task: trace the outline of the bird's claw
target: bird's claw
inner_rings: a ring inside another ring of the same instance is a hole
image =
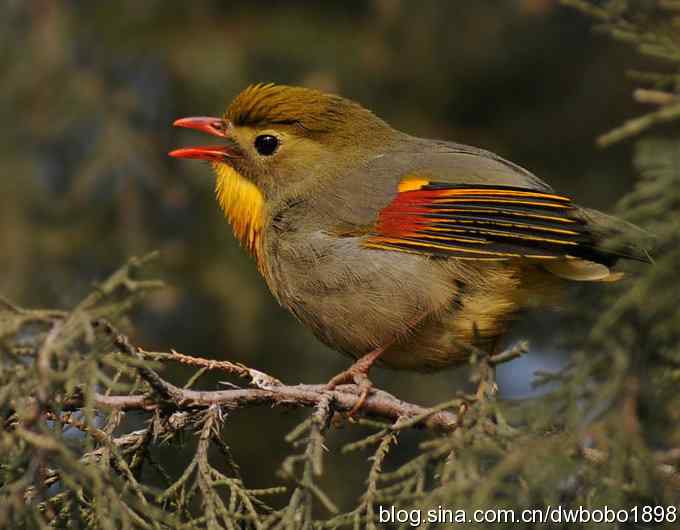
[[[326,384],[326,390],[333,390],[338,386],[344,384],[355,384],[359,390],[360,394],[358,399],[352,408],[347,414],[348,419],[352,420],[361,409],[365,403],[373,387],[373,384],[364,370],[353,366],[335,376]]]

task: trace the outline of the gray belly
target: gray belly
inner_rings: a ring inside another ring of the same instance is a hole
[[[484,330],[464,318],[460,293],[464,287],[458,278],[474,279],[475,288],[467,291],[465,299],[485,293],[490,296],[493,290],[483,288],[485,275],[461,262],[434,259],[421,255],[363,248],[359,237],[334,237],[317,231],[304,234],[292,234],[265,241],[264,274],[271,290],[282,305],[287,308],[325,344],[352,357],[358,357],[376,348],[390,345],[380,359],[384,364],[395,368],[425,370],[438,369],[465,359],[470,351],[463,346],[471,341],[475,327],[484,336],[496,335],[495,325]]]

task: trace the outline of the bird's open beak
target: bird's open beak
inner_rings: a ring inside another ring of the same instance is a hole
[[[176,120],[173,124],[173,126],[193,129],[226,139],[226,145],[200,146],[176,149],[169,153],[171,157],[198,159],[221,162],[225,162],[225,159],[235,158],[239,156],[238,144],[230,137],[230,132],[232,128],[231,123],[224,119],[211,117],[190,117]]]

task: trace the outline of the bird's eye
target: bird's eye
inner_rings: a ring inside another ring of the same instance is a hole
[[[279,140],[275,136],[266,134],[257,136],[255,140],[255,147],[258,152],[262,155],[267,156],[272,155],[276,150],[279,144]]]

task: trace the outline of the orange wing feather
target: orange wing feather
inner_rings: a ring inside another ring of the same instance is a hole
[[[367,247],[450,256],[463,259],[482,259],[501,260],[520,257],[537,259],[594,258],[597,254],[592,237],[583,221],[574,215],[576,208],[568,197],[550,193],[506,186],[470,185],[455,185],[420,180],[401,187],[393,201],[380,212],[374,231],[365,243]]]

